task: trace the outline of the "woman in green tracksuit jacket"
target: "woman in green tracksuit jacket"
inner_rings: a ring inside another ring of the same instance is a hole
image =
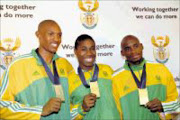
[[[75,43],[75,49],[74,51],[79,63],[79,66],[77,71],[70,73],[69,78],[69,86],[70,100],[73,105],[72,104],[71,115],[72,119],[89,119],[98,120],[103,119],[101,120],[108,119],[120,119],[114,99],[112,93],[112,85],[111,76],[113,72],[113,71],[110,66],[101,64],[96,64],[95,62],[96,56],[95,43],[92,37],[88,35],[84,34],[78,37]],[[96,83],[97,82],[99,90],[100,96],[99,98],[96,94],[91,93],[91,89],[92,85],[89,86],[90,82],[92,82],[92,81]]]

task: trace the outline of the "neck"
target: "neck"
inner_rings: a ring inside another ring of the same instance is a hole
[[[128,61],[129,64],[133,66],[134,65],[138,65],[145,59],[141,58],[140,60],[134,62],[130,61]]]
[[[38,51],[41,56],[46,63],[51,63],[52,59],[54,54],[46,51],[44,49],[40,48],[38,48]]]

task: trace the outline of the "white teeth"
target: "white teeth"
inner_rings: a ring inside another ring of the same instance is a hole
[[[57,44],[54,43],[50,44],[54,47],[57,47]]]
[[[87,62],[92,62],[94,60],[91,58],[90,58],[83,59]]]

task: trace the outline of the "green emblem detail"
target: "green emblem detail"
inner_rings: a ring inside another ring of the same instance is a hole
[[[60,73],[64,75],[65,74],[64,69],[60,69]]]
[[[157,75],[156,76],[156,80],[160,82],[161,81],[161,77]]]
[[[109,74],[105,71],[103,71],[103,74],[106,78],[108,75]]]
[[[41,74],[37,71],[35,71],[32,75],[34,76],[39,75]]]
[[[129,88],[129,86],[125,86],[124,89],[124,91],[127,91]]]

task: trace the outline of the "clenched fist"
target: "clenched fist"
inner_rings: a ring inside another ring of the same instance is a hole
[[[146,107],[152,111],[150,112],[162,112],[163,111],[163,107],[162,106],[161,101],[160,101],[156,98],[146,104]]]
[[[88,112],[92,106],[93,107],[94,107],[96,100],[96,95],[92,93],[89,94],[84,97],[84,98],[83,102],[82,107],[85,112]]]
[[[61,104],[61,100],[58,98],[52,98],[43,106],[43,110],[41,116],[46,116],[54,112],[58,112],[60,110]]]

